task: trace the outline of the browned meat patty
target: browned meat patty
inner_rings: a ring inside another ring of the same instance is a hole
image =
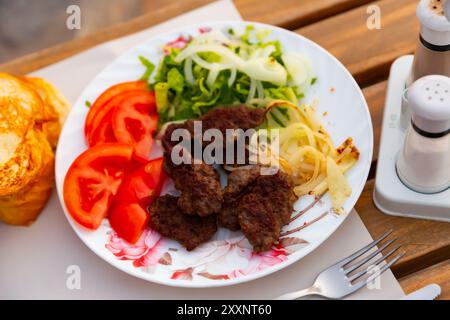
[[[239,129],[246,130],[257,127],[263,123],[265,118],[265,109],[259,108],[251,108],[244,105],[238,105],[238,106],[214,108],[206,114],[198,119],[192,120],[187,120],[186,122],[178,124],[172,124],[167,127],[161,139],[165,151],[169,150],[179,142],[171,140],[172,134],[176,129],[186,129],[191,134],[191,138],[194,138],[194,125],[194,121],[202,121],[202,131],[210,129],[218,129],[222,134],[224,138],[226,134],[226,129]],[[198,136],[194,139],[200,139],[202,136]],[[209,144],[209,142],[204,142],[203,145]],[[204,134],[202,132],[197,134]]]
[[[200,140],[202,133],[194,138],[194,120],[189,120],[181,124],[172,124],[167,127],[162,137],[162,144],[165,150],[165,169],[169,176],[174,180],[176,188],[181,192],[181,196],[178,201],[178,205],[183,212],[187,214],[196,214],[202,217],[214,214],[220,211],[222,203],[222,191],[220,186],[219,177],[213,168],[202,161],[200,164],[186,164],[174,165],[171,160],[170,155],[173,148],[179,141],[172,141],[172,133],[177,129],[186,129],[191,135],[190,143],[191,151],[183,150],[181,154],[192,159],[193,153],[194,140],[201,147],[210,143],[208,142],[204,143]],[[218,108],[213,109],[197,120],[202,121],[202,131],[213,128],[220,130],[224,135],[227,129],[235,129],[239,128],[244,130],[258,126],[264,121],[265,110],[246,107],[244,104],[239,106]]]
[[[150,209],[151,215],[151,224],[153,229],[157,231],[162,235],[179,241],[189,252],[199,245],[209,240],[215,233],[217,229],[215,217],[201,218],[197,216],[190,216],[182,213],[178,206],[177,207],[178,198],[169,194],[156,199]]]
[[[164,168],[168,175],[174,180],[175,186],[181,193],[178,203],[179,208],[186,214],[193,215],[197,215],[201,217],[205,217],[219,212],[223,203],[222,190],[219,178],[219,174],[215,171],[213,167],[204,163],[196,164],[186,164],[174,165],[170,158],[170,154],[166,153],[164,161]]]
[[[269,250],[273,245],[277,243],[280,235],[281,228],[289,222],[293,209],[295,198],[293,191],[293,183],[288,175],[279,170],[275,175],[260,175],[256,180],[251,190],[242,197],[237,208],[238,212],[238,220],[242,231],[253,246],[255,252],[261,252]]]
[[[172,135],[175,130],[180,129],[187,129],[187,127],[186,123],[174,123],[169,125],[168,125],[163,134],[161,138],[161,143],[165,151],[170,151],[175,145],[179,143],[179,141],[172,141]]]
[[[209,111],[208,113],[201,117],[203,130],[214,128],[218,129],[224,134],[226,133],[226,129],[240,129],[245,130],[257,127],[263,123],[265,118],[265,108],[251,108],[244,105],[238,105],[238,106],[215,108]]]
[[[227,228],[235,231],[240,229],[238,217],[238,206],[241,198],[251,187],[253,183],[258,177],[260,173],[260,166],[248,166],[237,168],[228,175],[228,184],[223,191],[223,196],[224,202],[221,210],[218,215],[217,219],[219,226]]]

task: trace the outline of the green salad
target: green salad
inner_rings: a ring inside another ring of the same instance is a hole
[[[164,55],[155,75],[149,82],[155,93],[158,112],[160,117],[160,125],[167,122],[199,117],[206,113],[213,107],[243,103],[255,107],[264,107],[272,100],[287,100],[297,104],[307,90],[317,80],[314,76],[310,60],[302,54],[291,52],[284,52],[279,41],[270,40],[270,32],[266,30],[257,30],[251,25],[246,28],[244,33],[238,34],[232,29],[225,31],[214,29],[201,29],[199,35],[194,38],[187,38],[181,37],[167,44],[164,48]],[[140,56],[141,62],[148,68],[142,79],[149,79],[154,67],[149,61]]]

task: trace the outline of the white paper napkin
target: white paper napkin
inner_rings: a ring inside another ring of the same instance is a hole
[[[323,269],[355,251],[373,240],[354,210],[339,229],[318,249],[298,262],[279,272],[251,282],[229,287],[205,289],[191,289],[167,287],[143,281],[121,272],[100,259],[81,242],[71,228],[64,215],[55,192],[37,222],[28,228],[11,227],[0,223],[0,299],[270,299],[287,292],[297,290],[311,285],[316,275]],[[223,0],[182,15],[159,25],[129,36],[105,43],[33,73],[33,75],[45,78],[54,83],[67,97],[73,103],[84,88],[94,76],[123,52],[150,37],[180,26],[205,21],[232,20],[242,20],[232,1]],[[397,299],[405,294],[392,274],[389,270],[382,276],[379,289],[365,288],[352,295],[349,299]],[[81,289],[69,290],[66,284],[71,266],[78,266],[81,271]]]

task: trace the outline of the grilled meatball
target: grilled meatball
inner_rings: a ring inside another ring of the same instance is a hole
[[[240,129],[245,130],[257,127],[263,123],[265,118],[265,108],[251,108],[244,105],[238,105],[238,106],[215,108],[210,111],[199,119],[202,123],[203,130],[214,128],[218,129],[224,134],[226,133],[226,129]]]
[[[241,198],[251,187],[253,183],[258,177],[260,173],[260,166],[254,165],[256,166],[248,166],[237,168],[228,175],[228,183],[223,192],[223,196],[224,202],[221,210],[218,215],[217,219],[219,226],[227,228],[234,231],[240,229],[238,218],[238,211],[237,209]]]
[[[260,252],[267,251],[278,241],[281,229],[285,224],[289,223],[290,217],[292,213],[295,197],[293,191],[293,184],[289,176],[280,170],[275,175],[259,175],[250,191],[241,198],[237,209],[238,213],[238,220],[242,231],[253,246],[255,252]]]
[[[201,218],[197,216],[189,216],[181,212],[177,205],[178,199],[177,197],[170,195],[165,195],[157,199],[150,208],[152,228],[157,231],[162,235],[179,241],[189,252],[199,245],[209,240],[215,233],[217,229],[216,223],[214,217]]]
[[[246,148],[243,155],[243,150],[238,149],[238,141],[242,141],[243,145],[247,146],[249,143],[250,136],[246,136],[246,131],[258,127],[264,122],[265,116],[265,109],[257,108],[250,108],[244,105],[240,105],[238,106],[213,109],[201,118],[202,122],[203,130],[213,128],[217,129],[222,133],[224,152],[223,151],[224,156],[223,163],[236,166],[249,164],[249,153]],[[242,129],[238,131],[235,131],[233,137],[228,137],[226,134],[227,129]],[[229,154],[231,149],[234,149],[234,159],[227,159],[225,154]]]
[[[168,125],[166,129],[165,129],[161,138],[161,143],[165,151],[170,151],[173,147],[179,143],[179,141],[173,141],[172,139],[172,135],[175,130],[180,129],[187,129],[187,124],[185,123],[174,123],[169,125]],[[188,133],[191,134],[191,133],[188,129]],[[188,138],[190,137],[185,137]]]
[[[244,105],[238,105],[238,106],[214,108],[206,114],[198,119],[194,120],[188,120],[183,123],[172,124],[167,127],[162,137],[162,144],[165,150],[168,151],[179,142],[177,141],[172,141],[172,133],[177,129],[186,129],[192,139],[201,139],[204,131],[210,129],[217,129],[221,132],[223,137],[226,137],[226,129],[239,129],[246,130],[257,127],[263,123],[265,118],[265,109],[259,108],[251,108]],[[196,132],[197,136],[194,137],[194,121],[202,121],[202,132]],[[210,143],[209,141],[205,141],[202,145],[206,145]]]
[[[170,156],[174,146],[178,144],[178,141],[172,141],[172,135],[175,130],[180,129],[185,129],[185,135],[182,139],[190,146],[190,150],[186,149],[181,150],[181,155],[189,159],[193,163],[194,147],[195,142],[198,146],[203,147],[211,142],[201,140],[204,131],[210,129],[218,129],[224,138],[226,134],[226,129],[238,129],[246,130],[260,125],[264,120],[265,114],[265,110],[246,107],[244,104],[239,106],[216,108],[211,110],[199,119],[202,123],[202,132],[195,132],[197,135],[194,137],[194,120],[188,120],[181,124],[172,124],[167,127],[162,137],[162,144],[165,151],[165,169],[169,176],[174,180],[176,188],[181,192],[181,196],[178,202],[178,206],[184,213],[192,215],[196,214],[202,217],[208,216],[219,212],[221,208],[223,199],[218,175],[212,166],[205,164],[202,159],[196,159],[201,161],[197,164],[186,164],[175,165],[172,161]],[[226,143],[222,142],[225,148]]]
[[[196,164],[186,164],[174,165],[170,159],[170,155],[166,152],[164,162],[164,167],[169,176],[174,180],[175,186],[181,193],[178,203],[179,208],[185,213],[191,215],[197,215],[201,217],[205,217],[219,212],[221,208],[223,199],[222,195],[222,191],[219,178],[219,174],[215,171],[213,167],[204,163]]]

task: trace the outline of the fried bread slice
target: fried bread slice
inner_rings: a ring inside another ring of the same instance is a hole
[[[56,147],[61,130],[70,108],[70,103],[52,84],[41,78],[33,77],[20,77],[24,82],[37,92],[44,104],[42,122],[42,128],[53,149]]]
[[[0,189],[3,194],[0,197],[0,219],[9,224],[18,225],[27,225],[33,222],[39,214],[50,196],[54,183],[54,155],[52,149],[43,132],[34,129],[29,131],[23,142],[19,147],[15,157],[10,161],[9,171],[4,170],[6,166],[0,167],[0,182]]]
[[[28,184],[37,171],[41,164],[41,150],[38,150],[42,144],[37,143],[36,137],[34,133],[35,122],[39,112],[43,111],[43,104],[41,99],[34,91],[17,79],[11,76],[0,73],[0,196],[10,195],[18,191]]]
[[[0,219],[9,224],[20,225],[27,225],[36,219],[49,197],[54,184],[54,154],[52,150],[56,145],[62,124],[69,108],[69,103],[52,85],[39,78],[25,78],[20,79],[0,72]]]
[[[18,192],[31,182],[39,174],[42,169],[43,158],[45,154],[46,140],[42,132],[32,129],[26,135],[21,141],[7,161],[0,163],[0,197],[2,196],[11,195]]]
[[[14,124],[14,120],[23,122],[29,125],[24,129],[26,130],[33,125],[35,120],[42,120],[44,113],[44,105],[41,98],[33,89],[17,78],[4,73],[0,73],[0,98],[1,114],[7,118],[0,120],[3,124],[4,120],[8,120]],[[22,126],[19,128],[23,129]]]

